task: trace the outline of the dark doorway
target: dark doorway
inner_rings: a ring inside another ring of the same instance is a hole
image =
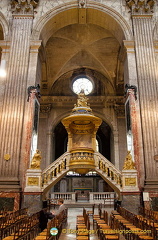
[[[60,122],[55,128],[54,132],[55,146],[55,160],[61,156],[61,155],[67,151],[67,145],[68,139],[68,135],[66,130],[62,123]]]
[[[110,156],[111,156],[110,151],[110,142],[111,130],[109,126],[106,122],[102,122],[102,123],[97,132],[97,137],[96,137],[98,142],[99,152],[106,158],[110,161],[111,161]]]

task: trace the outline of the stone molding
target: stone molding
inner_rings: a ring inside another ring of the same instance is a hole
[[[141,14],[139,15],[146,14],[151,14],[153,13],[153,9],[156,1],[154,0],[125,0],[127,5],[131,10],[132,14]]]
[[[131,41],[123,40],[124,46],[125,51],[128,53],[135,53],[135,43],[132,39]]]
[[[124,97],[122,96],[96,96],[92,96],[89,100],[90,103],[94,108],[95,106],[100,107],[98,106],[105,107],[114,107],[117,113],[117,115],[124,117]],[[49,113],[53,107],[59,107],[63,108],[63,106],[66,107],[70,107],[70,105],[74,105],[75,99],[76,99],[75,97],[67,96],[61,96],[63,97],[57,96],[42,96],[40,100],[40,112],[43,113]]]
[[[96,102],[100,103],[107,102],[109,104],[113,104],[117,103],[124,104],[124,97],[122,96],[92,96],[89,98],[89,102],[92,103],[98,103]],[[76,97],[68,96],[42,96],[40,102],[40,104],[45,104],[58,102],[67,103],[72,103],[72,105],[75,101]]]

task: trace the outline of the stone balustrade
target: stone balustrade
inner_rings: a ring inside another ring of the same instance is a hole
[[[92,203],[98,204],[101,203],[106,205],[110,205],[114,204],[115,193],[113,192],[89,192],[89,201],[87,202]],[[76,193],[74,192],[69,192],[63,193],[59,192],[55,192],[51,194],[51,199],[56,200],[60,198],[63,198],[65,203],[75,203],[76,201]]]

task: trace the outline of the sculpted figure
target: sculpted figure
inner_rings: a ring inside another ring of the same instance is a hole
[[[127,156],[126,156],[123,168],[123,170],[128,170],[135,169],[135,164],[132,159],[132,155],[131,155],[130,151],[127,151]]]
[[[36,152],[33,157],[31,163],[31,169],[40,169],[41,157],[40,151],[37,149]]]
[[[85,95],[84,92],[84,90],[80,90],[82,91],[78,94],[77,105],[77,107],[87,107],[87,103],[88,99]]]

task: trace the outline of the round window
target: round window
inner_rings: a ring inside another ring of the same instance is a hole
[[[74,93],[78,94],[82,91],[80,90],[84,90],[85,95],[87,95],[91,93],[93,89],[93,84],[91,80],[86,77],[79,77],[75,79],[73,83],[72,88]]]

